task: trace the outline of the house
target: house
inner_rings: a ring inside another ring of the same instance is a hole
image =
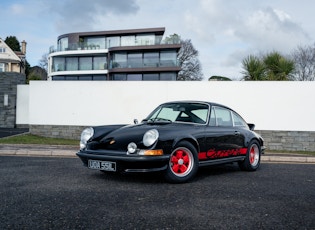
[[[12,50],[0,37],[0,72],[12,72],[24,74],[25,72],[25,62],[26,46],[26,42],[24,41],[21,43],[22,51],[12,51]]]
[[[144,29],[121,30],[109,31],[87,32],[65,34],[58,37],[57,42],[57,48],[53,47],[50,48],[50,53],[48,57],[48,80],[56,81],[57,80],[121,80],[126,81],[141,80],[145,81],[150,80],[176,80],[180,67],[177,58],[178,51],[181,47],[180,41],[169,41],[165,45],[162,39],[166,28],[146,28]]]

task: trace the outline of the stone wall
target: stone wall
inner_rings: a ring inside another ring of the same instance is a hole
[[[263,130],[265,131],[255,131],[258,133],[264,138],[265,142],[265,144],[269,150],[277,150],[300,151],[315,151],[315,132],[307,131],[267,131]]]
[[[275,131],[257,130],[256,132],[260,134],[264,139],[267,150],[292,151],[315,151],[315,132],[301,131]],[[30,125],[30,133],[37,135],[48,137],[59,138],[71,139],[78,140],[80,139],[80,135],[85,126],[67,126],[45,125]]]
[[[16,120],[16,105],[17,85],[20,84],[25,84],[25,80],[26,78],[24,74],[15,73],[7,72],[1,72],[0,75],[0,128],[15,128]]]

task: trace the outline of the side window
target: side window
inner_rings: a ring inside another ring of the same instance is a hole
[[[223,126],[227,127],[228,126],[233,126],[232,116],[231,115],[231,111],[228,109],[220,107],[214,107],[216,118],[217,126]]]
[[[234,124],[234,126],[245,126],[246,128],[247,124],[238,114],[237,114],[233,112],[232,113]]]

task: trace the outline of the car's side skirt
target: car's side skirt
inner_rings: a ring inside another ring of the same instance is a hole
[[[245,159],[245,156],[239,156],[235,157],[225,158],[218,159],[214,159],[203,161],[199,161],[199,166],[205,166],[221,164],[229,163],[233,162],[242,161]]]

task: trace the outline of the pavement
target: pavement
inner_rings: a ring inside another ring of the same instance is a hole
[[[76,154],[79,150],[79,143],[78,146],[46,145],[37,145],[31,144],[33,145],[19,144],[0,144],[0,156],[36,156],[59,157],[76,157]],[[284,152],[282,153],[267,152],[262,156],[262,162],[295,163],[308,163],[315,164],[315,156],[305,154],[287,153]]]

